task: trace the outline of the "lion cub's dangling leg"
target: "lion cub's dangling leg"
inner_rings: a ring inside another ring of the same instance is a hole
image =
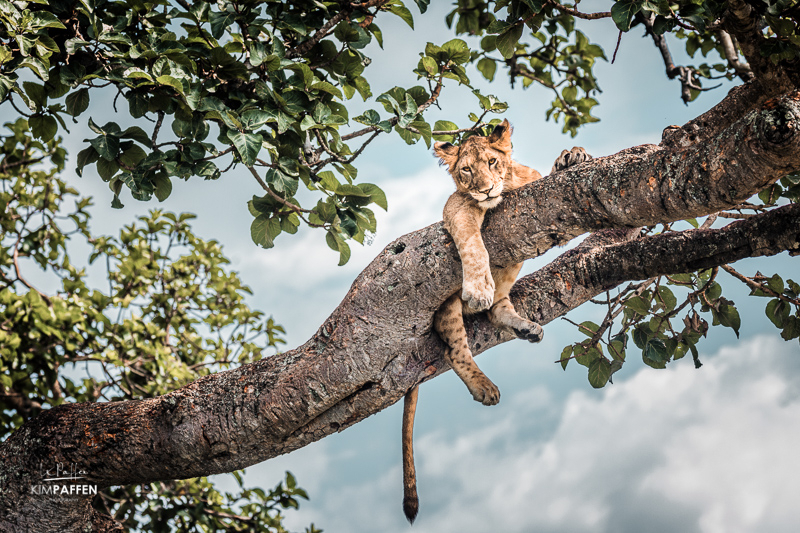
[[[509,298],[509,293],[523,264],[521,263],[502,269],[493,269],[492,274],[497,288],[495,294],[494,303],[488,313],[488,317],[492,324],[499,329],[513,333],[519,338],[535,343],[541,341],[544,333],[542,327],[536,323],[521,317],[514,308]]]
[[[463,320],[463,305],[459,292],[447,299],[434,316],[434,329],[449,347],[445,352],[445,359],[459,377],[465,384],[475,400],[487,405],[494,405],[499,402],[500,394],[498,388],[485,375],[478,367],[473,358],[467,340],[467,335]]]

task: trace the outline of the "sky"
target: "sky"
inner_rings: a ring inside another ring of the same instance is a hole
[[[421,386],[415,436],[421,511],[412,529],[401,512],[400,404],[394,406],[346,430],[300,450],[246,469],[246,484],[272,487],[290,469],[312,498],[287,515],[286,524],[298,532],[311,522],[329,533],[392,532],[625,532],[658,531],[717,532],[794,531],[799,522],[800,460],[793,449],[800,436],[800,349],[797,342],[785,343],[763,313],[766,300],[746,300],[747,289],[726,278],[725,295],[738,303],[742,317],[741,340],[728,328],[715,328],[699,346],[703,367],[698,370],[686,359],[657,372],[632,358],[604,390],[591,389],[584,368],[572,364],[565,373],[555,362],[564,346],[579,338],[573,327],[561,319],[545,326],[545,340],[536,346],[516,340],[485,353],[477,362],[503,393],[499,406],[486,407],[474,402],[462,383],[450,372]],[[441,220],[441,209],[455,186],[423,143],[409,147],[395,135],[379,137],[358,160],[359,180],[378,184],[387,192],[389,211],[377,211],[378,231],[372,246],[353,245],[350,263],[337,268],[338,254],[328,249],[321,232],[305,229],[294,236],[280,235],[273,250],[259,249],[250,241],[247,202],[259,187],[242,168],[216,181],[175,182],[172,196],[164,204],[139,202],[123,195],[124,210],[110,209],[111,193],[98,177],[87,171],[82,179],[69,170],[66,177],[81,193],[95,196],[93,227],[111,233],[153,207],[197,213],[193,228],[200,237],[217,239],[253,293],[251,305],[272,314],[287,330],[287,350],[305,342],[336,307],[357,275],[392,239]],[[578,144],[597,157],[636,145],[659,142],[665,126],[685,123],[719,102],[731,84],[704,94],[687,107],[681,102],[679,82],[667,80],[658,51],[635,29],[622,37],[615,64],[601,62],[595,71],[603,92],[595,112],[602,122],[584,127],[575,140],[561,133],[561,126],[545,120],[549,91],[510,89],[501,75],[491,86],[472,68],[469,73],[476,86],[509,102],[516,159],[546,173],[561,150]],[[373,62],[366,72],[375,96],[392,87],[416,84],[413,70],[427,41],[443,42],[455,36],[443,23],[450,4],[439,0],[421,17],[409,1],[417,22],[415,32],[391,14],[376,19],[383,30],[386,50],[366,49]],[[444,89],[440,110],[432,110],[427,120],[448,119],[461,124],[475,104],[471,92],[452,83]],[[739,262],[744,273],[797,272],[797,261],[784,254],[768,259]],[[578,24],[612,56],[618,33],[609,20]],[[112,120],[111,99],[97,98],[83,117]],[[65,144],[76,155],[89,131],[77,124]],[[542,266],[562,252],[561,248],[525,264],[523,275]],[[567,316],[577,322],[598,316],[598,309],[581,308]],[[608,10],[606,2],[588,0],[580,4],[584,11]],[[676,63],[686,61],[678,43],[671,43]],[[221,488],[234,487],[228,476],[215,476]],[[356,103],[352,113],[379,105]]]

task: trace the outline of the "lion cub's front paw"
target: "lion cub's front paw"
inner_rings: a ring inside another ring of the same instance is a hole
[[[478,376],[474,376],[472,383],[468,383],[467,385],[474,399],[479,402],[488,406],[498,404],[500,397],[500,393],[498,388],[486,376],[482,374]]]
[[[539,343],[543,338],[544,333],[542,327],[538,324],[527,320],[525,324],[520,327],[513,328],[514,333],[516,334],[518,338],[526,340],[533,343]]]
[[[476,279],[464,280],[462,287],[462,299],[473,311],[483,311],[488,309],[492,306],[495,289],[494,281],[489,273]]]
[[[552,168],[551,173],[565,169],[593,159],[592,156],[587,153],[583,147],[573,147],[570,151],[563,150],[560,156],[556,159]]]

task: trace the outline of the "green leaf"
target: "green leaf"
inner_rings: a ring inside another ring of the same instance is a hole
[[[145,115],[149,109],[149,103],[146,95],[135,93],[128,97],[129,110],[133,118],[139,118]]]
[[[380,115],[374,110],[371,109],[364,112],[363,114],[353,118],[353,120],[362,124],[369,125],[377,125],[380,121]]]
[[[427,56],[423,56],[420,60],[419,65],[419,69],[426,72],[432,76],[438,74],[439,70],[438,64],[434,58]]]
[[[272,248],[274,245],[273,239],[269,235],[269,228],[270,220],[269,215],[261,214],[255,218],[251,224],[251,237],[254,243],[265,248]]]
[[[83,168],[87,165],[96,162],[99,157],[97,151],[91,146],[79,152],[77,156],[77,166],[76,171],[79,176],[82,176],[82,172]]]
[[[778,294],[782,294],[784,290],[785,286],[782,278],[777,273],[767,280],[767,286]]]
[[[719,321],[723,326],[732,328],[738,339],[739,335],[739,331],[741,324],[741,320],[737,309],[732,305],[721,305],[719,311],[715,312]]]
[[[119,138],[132,139],[143,145],[150,147],[152,143],[151,139],[143,129],[137,126],[131,126],[119,134]]]
[[[409,127],[417,130],[425,142],[428,148],[432,147],[431,146],[432,131],[430,125],[425,121],[421,119],[410,122]]]
[[[796,338],[800,336],[800,319],[795,316],[788,316],[784,322],[784,327],[781,336],[784,340],[788,341],[792,339]]]
[[[297,190],[299,185],[299,181],[298,179],[287,174],[280,170],[272,169],[268,169],[266,176],[266,181],[278,192],[284,193],[288,197],[293,196]]]
[[[612,18],[618,29],[626,33],[630,29],[633,18],[642,8],[642,0],[620,0],[613,5],[611,9]]]
[[[515,50],[523,31],[524,25],[522,24],[517,24],[507,29],[497,37],[496,46],[505,59],[509,59],[514,56]]]
[[[579,325],[580,327],[578,328],[579,332],[591,338],[599,330],[599,325],[593,322],[589,321],[585,321]]]
[[[183,85],[179,79],[169,75],[163,75],[156,78],[156,81],[161,84],[174,88],[179,94],[184,95],[184,89]]]
[[[25,91],[30,100],[37,104],[38,109],[46,105],[47,99],[44,86],[33,82],[24,81],[23,84]]]
[[[159,202],[162,202],[167,199],[170,195],[172,191],[172,183],[169,177],[163,174],[159,174],[154,180],[155,190],[155,195]]]
[[[367,192],[363,191],[359,186],[350,184],[339,184],[335,192],[338,195],[346,196],[367,197],[371,196]]]
[[[593,388],[603,388],[608,381],[611,375],[611,364],[604,356],[596,359],[590,364],[588,372],[588,379]]]
[[[90,143],[101,157],[109,161],[114,160],[119,152],[119,138],[114,135],[108,135],[104,134],[96,138],[88,140]]]
[[[772,321],[775,326],[781,329],[783,328],[785,323],[789,316],[790,312],[789,306],[782,300],[775,298],[768,303],[765,311],[768,318]]]
[[[782,191],[782,187],[778,184],[772,184],[759,192],[758,196],[764,204],[773,204],[780,196]]]
[[[236,17],[235,13],[225,12],[217,12],[213,11],[209,13],[209,21],[210,23],[212,36],[216,39],[220,39],[230,25],[234,22]]]
[[[665,311],[669,312],[673,310],[677,303],[677,299],[672,292],[667,286],[661,285],[658,288],[658,298],[659,302],[665,309]]]
[[[146,152],[138,145],[132,145],[125,149],[120,156],[120,161],[125,165],[129,167],[134,167],[147,156]]]
[[[714,301],[720,297],[722,293],[722,288],[720,284],[714,281],[708,287],[705,291],[706,296],[710,301]]]
[[[490,81],[493,81],[497,68],[496,62],[488,58],[484,57],[479,60],[477,64],[477,68],[486,79]]]
[[[629,298],[624,302],[624,306],[631,309],[635,311],[640,315],[645,316],[649,314],[650,306],[650,302],[646,300],[639,296]]]
[[[641,349],[644,350],[650,337],[649,331],[645,331],[646,326],[640,324],[635,327],[632,333],[632,337],[636,346]]]
[[[65,29],[65,27],[55,15],[46,11],[38,11],[33,14],[29,27],[31,29],[52,28]]]
[[[666,364],[669,360],[669,355],[664,341],[655,338],[648,341],[643,351],[643,361],[650,367],[662,369],[666,367]]]
[[[70,94],[66,98],[66,110],[71,116],[76,117],[82,113],[88,108],[90,99],[88,88],[83,88]]]
[[[560,358],[560,362],[563,370],[566,370],[570,358],[573,352],[573,346],[569,345],[563,349]]]
[[[385,193],[376,185],[369,183],[362,183],[357,186],[363,192],[369,196],[371,202],[376,204],[385,211],[388,211],[388,205]]]
[[[34,136],[46,142],[51,141],[55,136],[58,130],[58,125],[56,119],[49,115],[35,114],[30,117],[28,121],[31,132]]]
[[[254,134],[242,133],[236,130],[229,130],[227,135],[236,148],[244,164],[251,168],[255,162],[262,145],[263,140],[260,134]]]
[[[596,346],[588,348],[579,344],[574,346],[575,359],[577,363],[588,368],[594,360],[602,356]]]
[[[388,10],[390,12],[396,15],[406,22],[414,30],[414,24],[413,17],[411,13],[402,3],[398,1],[398,3],[393,3]]]
[[[615,336],[609,344],[608,351],[612,358],[616,361],[625,361],[625,351],[627,339],[627,334],[622,333]]]
[[[97,161],[96,169],[101,178],[105,181],[110,181],[112,177],[114,177],[120,168],[117,162],[113,160],[110,161],[102,158]]]
[[[441,48],[448,56],[453,63],[459,64],[463,64],[469,61],[470,57],[470,49],[466,42],[461,39],[453,39],[443,44]]]
[[[329,231],[326,235],[326,242],[331,249],[340,253],[340,259],[338,265],[342,266],[348,262],[351,255],[351,252],[349,247],[339,234]]]
[[[273,115],[262,110],[254,109],[243,112],[240,117],[243,128],[250,130],[255,130],[264,124],[274,119]]]
[[[329,82],[319,81],[312,84],[308,89],[313,90],[322,91],[331,94],[341,99],[343,96],[340,90]]]

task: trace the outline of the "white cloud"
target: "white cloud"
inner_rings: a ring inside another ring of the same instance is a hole
[[[553,399],[546,389],[538,388],[512,396],[493,422],[466,434],[454,435],[443,429],[417,437],[421,511],[413,532],[586,532],[695,531],[704,533],[771,532],[795,531],[800,515],[796,500],[800,492],[800,458],[795,450],[800,434],[800,354],[796,343],[785,343],[774,337],[757,337],[705,359],[702,370],[695,370],[690,362],[676,363],[663,372],[646,369],[604,390],[572,392],[563,403]],[[335,493],[312,494],[315,523],[330,532],[407,531],[400,509],[400,473],[398,464],[371,483],[338,487]],[[561,418],[549,433],[530,436],[531,427],[555,415]]]

